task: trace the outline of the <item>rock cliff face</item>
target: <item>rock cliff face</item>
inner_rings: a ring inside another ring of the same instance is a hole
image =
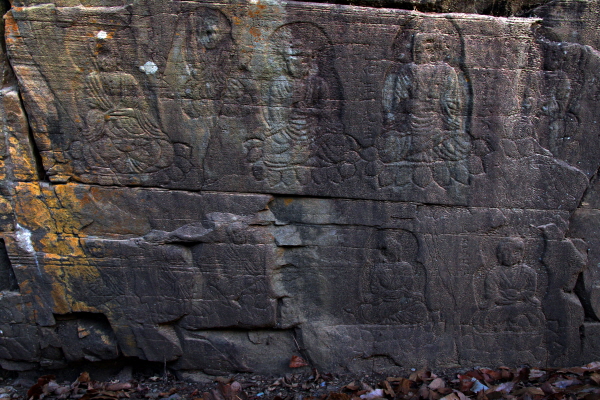
[[[600,164],[600,35],[597,30],[599,1],[429,2],[360,2],[361,6],[286,1],[16,0],[4,9],[5,50],[0,57],[0,177],[0,365],[6,369],[58,368],[70,362],[131,358],[168,363],[171,368],[217,374],[243,371],[283,373],[292,354],[300,354],[321,371],[386,372],[398,367],[514,364],[573,365],[600,358],[600,185],[596,175]],[[474,14],[431,13],[367,5],[411,6],[420,11],[469,12]]]

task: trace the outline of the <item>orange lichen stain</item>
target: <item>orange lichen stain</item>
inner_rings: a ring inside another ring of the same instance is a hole
[[[30,280],[27,279],[20,282],[19,283],[19,291],[21,295],[26,295],[33,294],[33,288]]]
[[[13,136],[9,136],[8,141],[9,145],[9,149],[14,148],[16,148],[20,146],[19,140],[15,137]],[[9,128],[10,130],[10,127],[6,127]],[[13,155],[12,152],[11,155]]]
[[[53,310],[54,313],[62,314],[66,314],[71,312],[71,308],[67,300],[67,296],[63,286],[56,282],[53,282],[51,286],[52,288],[51,292],[51,296],[53,300],[54,305]]]
[[[21,224],[29,229],[56,232],[56,226],[51,214],[43,200],[42,194],[38,183],[23,182],[17,184],[15,188],[16,194],[15,211],[19,218]]]
[[[0,197],[0,214],[4,214],[11,213],[13,210],[11,203],[5,198],[4,197]]]
[[[62,237],[52,233],[49,233],[39,240],[45,254],[44,258],[55,259],[61,259],[67,257],[83,257],[86,255],[81,248],[79,240],[77,237]]]
[[[9,152],[14,169],[13,172],[16,179],[22,181],[35,179],[36,174],[35,165],[31,153],[26,151],[19,140],[15,137],[11,136],[8,141],[9,145]]]
[[[4,18],[5,30],[5,41],[10,44],[14,42],[15,36],[19,36],[19,30],[18,25],[13,15],[12,11],[10,11],[5,14]]]
[[[284,200],[284,204],[285,206],[289,206],[294,200],[293,198],[285,198]]]
[[[251,27],[249,30],[249,33],[255,37],[257,39],[259,39],[261,35],[261,33],[259,29],[255,27]]]
[[[242,19],[236,16],[233,16],[232,18],[233,22],[235,25],[239,25],[242,24]]]
[[[85,288],[93,288],[103,284],[99,270],[89,262],[81,241],[84,236],[80,231],[83,225],[79,212],[82,206],[75,185],[60,185],[61,191],[57,187],[42,185],[30,182],[16,184],[16,213],[19,217],[19,223],[27,229],[34,231],[36,239],[34,243],[42,269],[51,282],[51,295],[54,304],[53,313],[63,313],[75,311],[82,311],[96,312],[95,308],[88,305],[85,300],[86,296]]]
[[[248,12],[248,16],[251,17],[257,17],[261,15],[263,10],[266,8],[266,5],[260,3],[255,5],[255,9],[249,9]]]
[[[77,258],[70,263],[66,260],[49,262],[44,265],[44,271],[52,280],[51,288],[51,293],[54,303],[54,312],[69,312],[86,311],[90,312],[97,311],[94,307],[88,305],[82,298],[86,298],[87,294],[84,288],[96,288],[101,284],[101,280],[99,272],[95,267],[88,264],[86,259]]]
[[[75,300],[72,300],[71,308],[73,312],[90,312],[101,313],[103,312],[100,308],[90,306],[84,302]]]

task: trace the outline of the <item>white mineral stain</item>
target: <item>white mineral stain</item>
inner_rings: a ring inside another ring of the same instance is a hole
[[[100,31],[96,34],[96,37],[99,39],[106,39],[108,36],[107,32],[106,32],[102,30]]]
[[[25,228],[17,224],[16,229],[17,227],[15,236],[17,244],[21,249],[31,254],[35,253],[35,252],[31,238],[31,232]]]
[[[154,74],[158,71],[158,67],[155,63],[151,61],[147,61],[144,65],[139,67],[140,70],[148,75]]]
[[[33,258],[37,268],[39,274],[42,274],[38,258],[34,248],[33,243],[31,239],[31,231],[25,228],[18,224],[16,226],[15,239],[18,247],[30,254],[31,254]]]

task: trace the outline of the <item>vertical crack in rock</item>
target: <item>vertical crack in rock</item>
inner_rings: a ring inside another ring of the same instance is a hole
[[[27,139],[30,149],[34,165],[33,165],[39,181],[47,181],[46,173],[43,166],[41,154],[38,149],[34,137],[33,132],[27,112],[25,108],[18,81],[15,74],[11,59],[7,51],[5,24],[3,18],[0,22],[0,29],[2,33],[0,36],[1,55],[0,60],[3,64],[2,79],[2,96],[9,92],[15,92],[18,99],[18,103],[22,116],[27,127]],[[7,0],[0,0],[0,11],[4,17],[11,9],[11,3]],[[16,164],[20,161],[12,160],[13,164]],[[8,125],[9,121],[3,122]],[[5,109],[5,114],[8,112]]]
[[[576,211],[586,206],[586,201],[593,194],[594,190],[596,190],[595,186],[600,178],[600,165],[594,173],[590,176],[588,185],[582,194],[579,200],[577,208],[572,211],[571,215],[571,219]]]
[[[578,276],[576,284],[573,291],[578,298],[581,303],[583,307],[586,322],[587,321],[600,321],[600,320],[595,314],[593,310],[592,305],[589,294],[586,291],[584,279],[584,272],[581,272]]]
[[[297,350],[301,355],[309,364],[312,368],[316,365],[310,354],[309,349],[305,346],[302,334],[302,327],[297,327],[292,330],[293,340]]]
[[[5,36],[4,29],[4,23],[3,18],[0,22],[0,27],[2,30],[2,35],[0,35],[0,44],[2,52],[2,58],[6,59],[7,57]],[[14,81],[15,77],[11,68],[8,68],[3,71],[2,77],[3,87],[7,81]],[[10,10],[11,6],[9,0],[0,0],[0,12],[3,16]]]
[[[35,170],[39,181],[50,182],[47,175],[43,165],[42,157],[35,140],[32,127],[29,123],[29,118],[25,107],[23,101],[23,99],[18,88],[18,84],[15,82],[20,103],[21,109],[27,122],[28,132],[28,138],[31,149],[32,152]]]
[[[0,291],[19,291],[19,287],[17,281],[6,247],[4,240],[0,238]]]
[[[282,325],[282,319],[283,321],[282,314],[282,310],[284,306],[284,303],[283,298],[279,297],[281,298],[277,298],[276,315],[276,326],[278,326],[278,327]]]

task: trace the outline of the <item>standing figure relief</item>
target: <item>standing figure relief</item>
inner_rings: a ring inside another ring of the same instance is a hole
[[[215,121],[219,113],[219,106],[218,101],[223,95],[226,90],[228,77],[232,67],[233,47],[230,22],[222,12],[209,8],[201,7],[181,18],[178,22],[172,47],[168,59],[165,71],[164,78],[170,89],[168,96],[176,98],[181,102],[184,113],[190,118],[201,118]]]
[[[441,186],[448,185],[450,177],[465,184],[468,179],[464,178],[466,166],[461,161],[465,160],[471,150],[471,141],[466,129],[466,107],[467,99],[465,87],[460,71],[447,62],[449,52],[446,35],[435,33],[415,33],[412,42],[412,60],[392,68],[386,77],[383,92],[383,130],[376,142],[380,160],[385,164],[401,164],[409,168],[397,173],[410,173],[424,165],[430,165],[438,170],[445,169],[441,179],[436,179]],[[430,179],[416,183],[423,187],[430,183]],[[398,182],[404,180],[399,176]],[[403,181],[408,184],[409,178]]]
[[[585,88],[579,86],[582,84],[571,80],[567,71],[579,63],[580,54],[571,47],[553,43],[544,43],[547,47],[544,63],[543,86],[541,108],[538,113],[542,123],[541,131],[547,130],[548,135],[540,135],[539,139],[541,144],[551,151],[554,156],[563,158],[570,153],[569,147],[574,147],[579,138],[577,138],[580,122],[580,101]]]
[[[76,160],[76,165],[85,173],[93,172],[114,183],[128,184],[143,180],[151,174],[168,167],[173,163],[174,152],[168,136],[161,130],[149,111],[148,105],[137,81],[131,74],[122,71],[119,65],[119,57],[110,38],[96,40],[97,71],[91,72],[85,79],[85,90],[87,111],[84,115],[85,123],[82,142],[73,143],[71,154]]]
[[[180,16],[177,23],[163,78],[166,90],[162,105],[162,121],[178,128],[176,134],[177,140],[191,148],[189,161],[203,171],[204,183],[213,182],[228,174],[241,174],[234,160],[243,159],[245,132],[252,124],[252,119],[244,109],[249,105],[253,105],[249,87],[251,83],[239,62],[238,53],[232,34],[232,24],[227,16],[219,10],[206,7],[195,7],[194,9]]]

